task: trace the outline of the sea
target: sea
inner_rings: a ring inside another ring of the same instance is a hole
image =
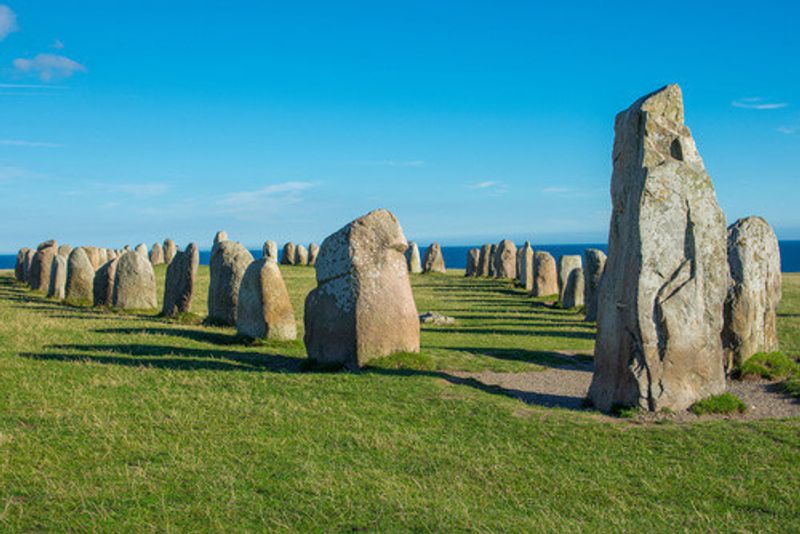
[[[587,248],[597,248],[607,253],[607,244],[546,244],[544,245],[533,245],[534,249],[548,252],[556,258],[563,255],[582,254]],[[781,256],[782,272],[800,272],[800,241],[779,241]],[[468,251],[472,248],[480,248],[481,245],[467,246],[451,246],[443,245],[442,249],[446,266],[455,269],[465,269]],[[14,269],[16,254],[0,254],[0,269]],[[210,250],[200,251],[200,264],[208,265],[210,258]],[[256,259],[262,256],[260,249],[250,251]],[[420,244],[420,251],[422,255],[427,245]]]

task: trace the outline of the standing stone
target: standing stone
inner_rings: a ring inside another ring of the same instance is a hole
[[[107,252],[107,249],[103,248],[99,248],[98,250],[99,264],[101,266],[103,265],[109,260]]]
[[[465,276],[470,277],[478,276],[477,275],[479,269],[480,249],[476,248],[473,248],[468,251],[467,256],[467,261],[466,265]]]
[[[495,277],[496,271],[496,263],[497,245],[493,244],[490,247],[489,260],[489,264],[488,277]]]
[[[777,237],[769,224],[761,217],[748,217],[739,220],[728,229],[727,251],[731,277],[725,304],[725,319],[723,337],[728,372],[734,370],[753,355],[760,352],[772,352],[778,350],[777,321],[777,310],[782,294],[782,282],[780,254]]]
[[[157,307],[157,294],[154,270],[147,256],[138,251],[124,253],[122,257],[117,260],[113,291],[113,307],[130,310],[149,310]]]
[[[119,259],[115,258],[102,265],[95,273],[93,284],[93,300],[94,306],[105,306],[109,307],[113,305],[113,298],[117,267]]]
[[[57,255],[58,249],[57,243],[53,239],[40,244],[34,254],[28,276],[28,283],[32,290],[47,292],[50,281],[53,258]]]
[[[22,282],[27,282],[27,270],[26,257],[30,249],[23,247],[19,251],[16,257],[15,270],[15,280]]]
[[[24,259],[24,265],[23,269],[25,277],[25,282],[28,283],[34,256],[36,251],[31,249],[27,249]]]
[[[642,98],[616,117],[613,157],[612,206],[608,260],[600,289],[594,375],[588,396],[599,410],[609,410],[613,405],[636,406],[652,411],[685,409],[698,400],[725,391],[724,357],[721,339],[728,276],[725,216],[717,204],[714,189],[689,130],[685,125],[681,92],[675,84]]]
[[[262,248],[262,257],[270,260],[277,263],[278,259],[278,247],[276,242],[271,240],[267,240],[264,244]]]
[[[215,245],[210,262],[210,280],[208,296],[208,319],[211,323],[236,326],[236,319],[239,290],[242,278],[247,268],[254,260],[251,254],[242,244],[232,241],[222,241]]]
[[[515,266],[515,271],[516,273],[515,280],[519,281],[521,276],[522,266],[521,261],[522,263],[522,255],[524,247],[520,247],[516,249]]]
[[[516,246],[512,241],[505,239],[497,245],[495,256],[495,278],[516,279]]]
[[[297,244],[295,250],[295,259],[294,264],[300,266],[306,266],[308,263],[308,252],[306,248],[302,245]]]
[[[423,267],[423,272],[428,273],[434,272],[437,273],[445,273],[446,269],[441,247],[438,243],[433,243],[428,248],[425,253]]]
[[[157,242],[152,245],[150,252],[150,261],[153,266],[161,265],[165,263],[164,251],[160,243]]]
[[[597,321],[598,299],[598,293],[601,280],[604,272],[607,259],[606,254],[597,249],[588,249],[584,251],[584,273],[585,277],[584,284],[584,304],[586,307],[586,313],[585,320],[592,322]]]
[[[214,238],[213,245],[215,246],[225,241],[229,240],[227,232],[223,230],[221,230],[216,233]]]
[[[310,266],[315,266],[317,261],[320,249],[316,243],[312,242],[309,246],[308,251],[309,249],[308,264]]]
[[[535,297],[548,297],[559,293],[557,268],[555,259],[550,253],[543,251],[535,251],[534,256],[534,273],[533,290],[532,295]]]
[[[93,282],[95,270],[84,247],[78,247],[71,252],[67,262],[67,276],[65,288],[65,301],[76,303],[91,303],[93,300]]]
[[[485,243],[481,248],[480,252],[478,269],[477,276],[484,277],[489,277],[491,258],[491,245]]]
[[[579,308],[584,305],[584,287],[585,283],[583,269],[578,267],[570,272],[565,288],[562,306],[567,309]]]
[[[51,276],[47,296],[54,299],[63,300],[65,297],[65,291],[67,272],[67,259],[58,254],[53,257],[51,269]]]
[[[146,246],[144,243],[140,243],[140,244],[136,246],[135,251],[136,252],[142,255],[146,258],[148,258],[148,251]]]
[[[420,323],[410,284],[407,262],[404,253],[408,245],[400,224],[394,215],[387,210],[379,209],[357,219],[326,239],[322,245],[316,271],[318,286],[308,295],[305,305],[305,335],[304,340],[309,358],[314,361],[357,369],[371,359],[386,356],[398,352],[419,352]]]
[[[294,265],[296,257],[295,244],[290,242],[289,242],[284,245],[281,260],[281,264],[286,265]]]
[[[122,250],[122,252],[118,255],[120,256],[126,252],[130,251],[131,249],[130,245],[125,245]]]
[[[98,248],[93,246],[87,246],[83,248],[90,262],[94,271],[95,271],[102,265],[101,263],[100,252]]]
[[[72,250],[72,246],[68,244],[63,244],[58,247],[58,255],[63,257],[63,258],[67,259]]]
[[[177,247],[175,243],[171,238],[166,238],[163,243],[163,263],[169,265],[173,260],[177,252]]]
[[[121,254],[117,251],[113,249],[106,249],[108,261],[118,258]]]
[[[236,328],[239,334],[254,339],[266,339],[286,341],[296,339],[297,333],[295,318],[289,295],[276,262],[264,258],[251,263],[246,270],[241,282],[239,293]]]
[[[518,278],[519,278],[520,284],[526,291],[531,292],[534,286],[534,252],[529,242],[526,241],[525,245],[520,250],[520,270]]]
[[[409,245],[405,252],[406,261],[409,272],[414,274],[418,274],[422,272],[422,268],[419,249],[417,244],[414,242],[409,242]]]
[[[196,243],[190,243],[184,251],[176,252],[171,263],[167,266],[164,296],[161,315],[169,317],[190,312],[199,260],[199,251]]]
[[[559,302],[563,303],[567,284],[570,276],[573,271],[582,268],[582,258],[578,255],[565,255],[560,257],[558,264],[558,276]]]

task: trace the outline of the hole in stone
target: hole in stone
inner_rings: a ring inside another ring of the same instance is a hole
[[[683,161],[683,152],[681,144],[679,138],[675,138],[672,142],[670,146],[670,153],[673,158],[679,161]]]

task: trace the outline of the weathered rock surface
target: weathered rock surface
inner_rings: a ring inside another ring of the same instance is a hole
[[[497,245],[493,243],[490,247],[489,258],[489,264],[488,277],[495,277],[496,273],[496,263]]]
[[[22,282],[27,282],[27,274],[28,266],[26,260],[27,256],[30,251],[27,247],[22,247],[19,251],[16,257],[15,270],[15,280]]]
[[[57,254],[58,250],[58,246],[55,240],[50,240],[40,244],[34,254],[28,274],[28,283],[32,290],[47,292],[49,287],[51,271],[53,259]]]
[[[270,260],[277,263],[279,258],[278,257],[278,247],[276,242],[272,240],[266,240],[262,248],[262,257]]]
[[[418,245],[412,241],[408,241],[408,247],[404,253],[409,273],[417,274],[422,273],[422,263]]]
[[[308,252],[306,248],[302,245],[297,244],[295,248],[295,259],[294,264],[300,266],[308,266]]]
[[[87,255],[87,256],[94,271],[96,271],[102,264],[101,262],[100,251],[98,247],[90,246],[82,247]]]
[[[297,329],[292,305],[277,262],[264,258],[251,263],[246,270],[241,282],[239,293],[236,328],[239,334],[255,339],[294,340],[297,336]]]
[[[478,269],[477,276],[484,277],[489,277],[491,258],[491,245],[485,243],[481,248],[480,252]]]
[[[296,248],[295,243],[289,242],[284,245],[282,252],[281,260],[281,264],[286,265],[294,265],[296,258]]]
[[[165,256],[163,247],[160,243],[156,242],[152,246],[150,250],[150,261],[153,266],[161,265],[165,263]]]
[[[139,243],[135,248],[135,252],[136,252],[142,255],[146,258],[149,258],[148,253],[147,246],[143,243]]]
[[[558,278],[559,298],[559,302],[563,303],[568,280],[572,272],[578,269],[582,269],[582,258],[578,255],[564,255],[559,258],[558,265]]]
[[[468,251],[467,256],[466,268],[465,272],[465,276],[472,277],[477,276],[479,268],[480,249],[476,248],[473,248]]]
[[[497,246],[495,254],[495,278],[516,279],[516,261],[517,247],[512,241],[505,239],[500,242]]]
[[[109,307],[113,305],[113,298],[117,267],[119,261],[118,257],[110,260],[100,267],[94,274],[93,289],[93,302],[94,306],[105,306]]]
[[[597,320],[598,300],[598,293],[601,280],[604,272],[607,259],[606,254],[597,249],[588,249],[584,251],[584,304],[586,308],[586,313],[585,320],[593,322]]]
[[[529,242],[526,242],[520,250],[519,270],[518,277],[520,284],[526,291],[530,292],[533,290],[534,282],[534,252]]]
[[[194,243],[190,243],[183,252],[178,250],[167,268],[164,296],[161,315],[170,317],[182,313],[188,313],[191,309],[197,271],[199,263],[199,253],[198,246]]]
[[[725,391],[724,357],[721,336],[728,278],[725,217],[717,203],[714,188],[684,120],[682,97],[678,85],[672,85],[644,97],[616,117],[613,157],[612,206],[608,259],[600,291],[594,373],[589,395],[597,409],[608,410],[614,405],[637,406],[652,411],[685,409],[697,400]]]
[[[172,239],[168,238],[164,240],[164,246],[160,248],[164,257],[164,263],[169,265],[175,257],[178,252],[178,247]]]
[[[73,248],[71,245],[67,244],[63,244],[58,247],[58,254],[66,259],[68,259],[69,255],[71,252]]]
[[[225,241],[229,240],[227,232],[223,230],[219,230],[215,235],[212,248],[216,245]]]
[[[578,268],[571,271],[567,280],[565,288],[564,295],[562,302],[563,307],[569,309],[582,307],[584,304],[584,286],[585,282],[583,268]]]
[[[308,266],[315,266],[319,255],[320,247],[316,243],[312,242],[308,248],[309,253],[308,258]]]
[[[457,322],[454,317],[446,316],[441,314],[437,312],[430,312],[430,311],[420,315],[419,318],[421,324],[429,324],[439,326],[453,325]]]
[[[434,272],[437,273],[446,273],[446,268],[442,252],[441,247],[438,243],[433,243],[428,248],[425,253],[423,265],[423,272],[428,273]]]
[[[550,253],[543,251],[535,251],[534,256],[534,273],[533,290],[532,295],[535,297],[545,297],[559,294],[557,265],[554,258]]]
[[[768,222],[759,217],[749,217],[739,220],[728,228],[727,250],[730,273],[730,281],[725,306],[725,318],[723,334],[723,343],[726,354],[726,362],[728,373],[757,353],[777,351],[779,347],[777,331],[777,311],[782,295],[782,282],[780,252],[776,235]]]
[[[157,308],[157,294],[154,270],[147,256],[138,251],[124,253],[117,261],[114,282],[112,302],[114,307],[129,310],[147,310]]]
[[[318,287],[308,295],[305,305],[305,343],[309,358],[315,361],[339,365],[352,369],[360,367],[371,359],[385,356],[398,352],[419,352],[420,323],[410,284],[407,262],[404,253],[408,245],[399,223],[394,215],[381,208],[355,220],[323,241],[317,264],[316,272]]]
[[[236,322],[239,288],[246,269],[254,260],[250,252],[241,243],[230,241],[224,241],[217,244],[212,251],[210,263],[210,281],[208,297],[208,320],[213,323],[235,326]]]
[[[53,259],[51,269],[51,276],[47,296],[54,299],[63,300],[65,297],[65,293],[67,270],[67,259],[62,256],[57,254]]]
[[[84,247],[78,247],[71,252],[67,262],[67,276],[65,290],[65,300],[78,303],[91,303],[93,300],[93,282],[95,270]]]

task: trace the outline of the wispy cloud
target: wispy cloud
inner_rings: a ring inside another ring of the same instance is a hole
[[[798,132],[798,127],[786,126],[781,126],[777,128],[778,132],[786,135],[790,135],[794,134]]]
[[[784,108],[788,106],[788,103],[782,102],[777,102],[769,101],[761,97],[749,97],[736,100],[731,103],[732,106],[737,108],[757,110],[772,110]]]
[[[246,216],[255,216],[272,213],[285,206],[302,202],[304,192],[317,186],[317,183],[300,181],[291,181],[275,184],[271,184],[257,190],[233,192],[226,194],[217,202],[222,213]]]
[[[6,5],[0,5],[0,42],[11,33],[18,30],[15,13]]]
[[[17,180],[18,179],[30,180],[46,178],[46,175],[32,171],[28,169],[16,166],[4,166],[0,165],[0,183]]]
[[[0,146],[28,147],[35,148],[55,148],[63,146],[63,145],[57,143],[47,142],[39,142],[22,140],[6,139],[0,139]]]
[[[111,192],[115,192],[142,198],[159,196],[164,194],[169,191],[169,184],[158,182],[143,182],[141,183],[134,183],[112,184],[106,186],[107,190]]]
[[[13,60],[13,65],[16,72],[23,75],[36,75],[41,81],[46,82],[68,78],[78,73],[87,71],[86,67],[79,63],[71,59],[64,56],[53,54],[39,54],[30,59],[20,58]]]
[[[508,186],[507,186],[501,182],[488,180],[465,185],[467,189],[483,191],[491,195],[501,195],[508,192]]]
[[[52,48],[60,50],[65,48],[64,44],[61,40],[57,39],[51,45]]]
[[[68,86],[59,85],[41,84],[27,84],[5,83],[0,83],[0,89],[42,89],[53,90],[68,89]]]
[[[361,165],[372,166],[406,167],[425,167],[426,162],[422,160],[375,160],[373,161],[362,161],[357,163]]]

